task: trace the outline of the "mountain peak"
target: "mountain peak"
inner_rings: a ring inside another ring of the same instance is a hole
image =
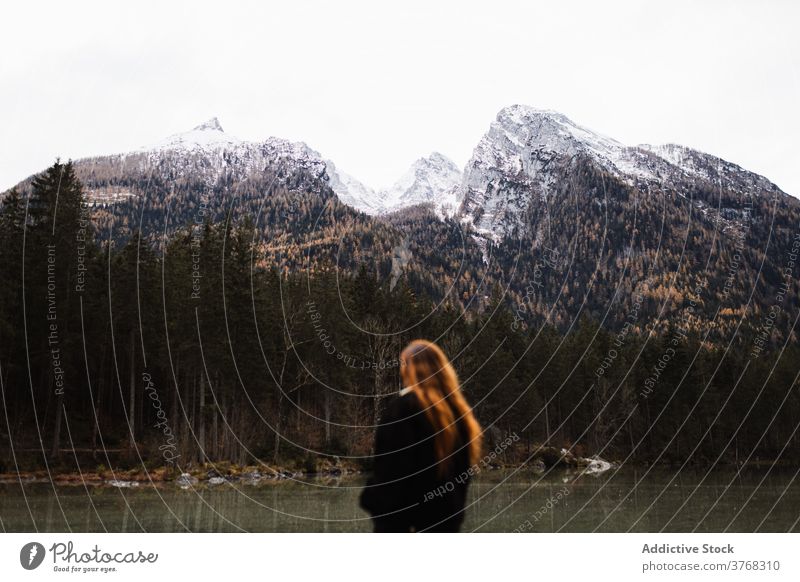
[[[433,204],[435,210],[440,216],[451,215],[456,211],[460,203],[458,188],[462,178],[462,172],[455,163],[439,152],[433,152],[429,155],[416,159],[403,176],[390,187],[380,190],[375,190],[366,186],[351,176],[338,170],[331,161],[326,161],[331,186],[342,201],[368,214],[377,215],[384,214],[419,204]]]
[[[458,172],[460,172],[460,170],[456,164],[446,156],[438,152],[434,151],[427,156],[419,158],[413,165],[413,167],[417,167],[432,166],[444,168],[453,169]]]
[[[445,203],[451,213],[457,205],[451,194],[462,179],[462,171],[448,158],[439,152],[432,152],[431,154],[415,161],[408,170],[399,180],[383,193],[383,202],[386,209],[391,210],[416,204],[433,203],[438,210]]]
[[[712,191],[724,188],[732,193],[781,191],[765,178],[724,160],[687,147],[671,144],[659,146],[645,145],[631,147],[575,123],[562,113],[520,105],[511,105],[500,110],[477,146],[465,170],[461,212],[472,217],[472,222],[478,231],[497,239],[512,232],[523,225],[526,210],[534,200],[547,201],[554,192],[553,185],[561,179],[571,160],[579,156],[630,186],[636,186],[648,191],[670,189],[682,196],[693,195],[698,183]]]
[[[599,153],[608,154],[616,151],[626,146],[613,139],[577,124],[564,114],[553,110],[539,109],[524,105],[513,105],[503,109],[498,113],[496,122],[505,131],[544,147],[554,149],[558,151],[571,150],[577,145],[581,145]]]
[[[213,117],[188,131],[170,136],[154,146],[143,148],[160,150],[165,149],[201,150],[226,149],[238,146],[245,142],[235,137],[225,133],[217,117]]]
[[[212,117],[212,118],[199,125],[194,127],[192,131],[205,131],[209,130],[222,132],[225,133],[217,117]]]
[[[548,118],[558,122],[574,125],[572,121],[564,114],[554,110],[535,108],[531,106],[520,104],[513,104],[500,110],[497,115],[497,121],[511,120],[517,123],[523,123],[535,119]]]

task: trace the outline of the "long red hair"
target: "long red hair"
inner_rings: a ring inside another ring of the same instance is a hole
[[[411,342],[402,352],[400,358],[400,370],[402,382],[405,388],[414,392],[425,410],[428,419],[435,431],[434,446],[440,476],[445,472],[453,455],[459,435],[459,422],[464,424],[467,441],[464,445],[468,447],[470,465],[476,464],[482,455],[482,430],[463,394],[455,370],[444,352],[435,344],[426,340],[419,339]]]

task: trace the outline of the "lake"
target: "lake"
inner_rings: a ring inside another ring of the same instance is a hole
[[[797,531],[800,512],[800,490],[795,469],[717,469],[713,471],[623,467],[597,475],[562,470],[539,474],[529,469],[485,471],[472,482],[464,531],[519,532],[623,532],[627,531],[776,532]],[[12,482],[0,483],[0,521],[3,531],[76,532],[238,532],[348,532],[371,531],[369,519],[358,507],[358,497],[364,476],[348,476],[340,478],[319,478],[263,480],[255,484],[239,482],[182,489],[173,483],[145,484],[130,488],[96,484],[60,485]]]

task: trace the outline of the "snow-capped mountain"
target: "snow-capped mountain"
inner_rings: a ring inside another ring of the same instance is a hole
[[[463,172],[449,159],[437,151],[415,161],[403,176],[389,188],[374,190],[307,145],[271,136],[262,141],[245,141],[225,132],[217,117],[134,152],[81,160],[81,167],[97,175],[156,176],[173,181],[189,181],[208,190],[262,177],[268,168],[286,188],[318,193],[328,186],[343,203],[372,216],[380,216],[420,204],[430,204],[439,217],[454,216],[474,227],[477,232],[495,241],[523,226],[530,205],[548,201],[565,179],[568,166],[578,158],[588,160],[604,172],[642,190],[668,191],[691,198],[698,189],[753,195],[781,192],[771,181],[724,160],[692,149],[672,144],[628,146],[577,124],[561,113],[516,104],[502,109],[474,150]],[[136,188],[125,188],[115,179],[87,189],[89,199],[102,205],[115,204],[138,195]],[[726,220],[742,212],[733,207],[725,212]],[[697,200],[696,205],[702,210],[709,204]]]
[[[333,162],[327,161],[331,187],[342,202],[371,215],[381,215],[419,204],[432,204],[439,217],[455,215],[461,203],[459,186],[462,178],[461,170],[450,160],[436,151],[428,156],[416,160],[402,177],[389,188],[378,190],[370,188],[351,176],[338,170]]]
[[[780,192],[769,180],[731,163],[698,151],[676,145],[631,147],[578,125],[562,114],[521,105],[514,105],[501,110],[475,149],[465,169],[463,181],[454,198],[464,200],[459,212],[464,220],[472,223],[479,232],[496,239],[522,226],[522,216],[533,200],[548,201],[558,183],[563,182],[565,167],[578,157],[590,160],[601,169],[627,183],[645,189],[671,190],[683,196],[700,186],[710,189],[752,194]]]
[[[458,167],[448,158],[438,152],[434,152],[428,156],[415,161],[406,173],[393,185],[382,193],[384,207],[387,212],[419,204],[432,203],[436,211],[441,215],[453,215],[458,208],[460,201],[457,188],[462,180],[462,174]]]
[[[439,216],[454,214],[460,205],[457,187],[461,181],[461,172],[453,162],[440,153],[435,152],[414,162],[408,171],[388,189],[378,190],[371,188],[337,167],[336,164],[302,142],[292,142],[271,136],[262,142],[245,141],[225,132],[218,119],[214,117],[188,131],[172,135],[161,141],[123,156],[128,164],[138,161],[152,167],[169,168],[171,172],[181,176],[190,175],[201,179],[211,186],[225,174],[239,181],[269,165],[282,165],[287,175],[304,172],[315,181],[326,182],[343,203],[371,215],[380,215],[418,204],[432,203]],[[90,192],[89,196],[107,204],[115,199],[106,192]]]
[[[270,137],[260,142],[242,140],[225,132],[217,118],[213,118],[188,131],[173,135],[153,145],[141,148],[136,152],[123,155],[130,160],[135,160],[143,155],[149,168],[158,167],[166,168],[180,176],[192,176],[213,186],[223,175],[238,181],[263,171],[268,166],[278,166],[291,182],[291,177],[298,178],[302,172],[304,181],[327,182],[326,165],[320,154],[301,142],[291,142],[282,138]]]
[[[332,189],[343,203],[371,215],[381,214],[384,209],[383,201],[379,193],[348,174],[339,170],[332,161],[327,160],[326,163],[329,179],[329,183]]]
[[[243,141],[224,132],[219,120],[214,117],[189,131],[173,135],[158,143],[153,146],[142,148],[143,151],[180,149],[188,151],[195,150],[210,150],[232,148],[242,145]]]

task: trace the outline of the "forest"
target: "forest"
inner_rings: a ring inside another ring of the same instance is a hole
[[[171,463],[183,468],[207,462],[290,465],[337,457],[368,467],[374,431],[385,403],[399,388],[397,355],[408,341],[420,337],[438,342],[449,354],[490,443],[516,434],[520,437],[516,460],[526,460],[541,446],[563,447],[581,454],[637,462],[741,463],[769,459],[791,463],[800,453],[798,434],[800,351],[793,337],[798,314],[789,301],[773,309],[789,330],[773,342],[768,311],[751,316],[747,335],[736,335],[735,318],[726,323],[727,341],[709,341],[705,329],[692,324],[692,297],[688,294],[680,312],[646,326],[647,301],[631,286],[609,325],[593,310],[553,322],[537,294],[537,309],[526,310],[527,295],[506,295],[501,284],[460,286],[453,301],[436,295],[429,270],[394,279],[352,250],[345,268],[303,267],[302,261],[281,261],[281,238],[247,217],[189,219],[158,243],[135,232],[125,239],[99,237],[84,187],[72,164],[58,162],[32,180],[29,190],[12,190],[3,197],[0,218],[0,386],[0,473],[47,468],[62,472],[101,466],[157,468]],[[532,282],[550,262],[525,267]],[[393,262],[389,246],[383,263]]]

